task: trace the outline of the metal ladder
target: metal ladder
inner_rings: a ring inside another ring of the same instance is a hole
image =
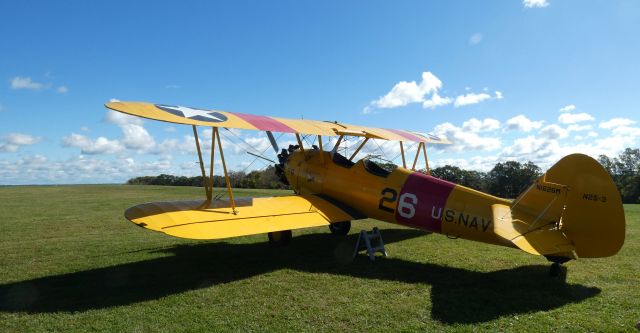
[[[375,262],[375,253],[380,252],[386,257],[388,256],[384,246],[384,244],[379,228],[375,227],[370,231],[361,230],[356,243],[353,255],[353,259],[361,251],[366,250],[370,260]]]

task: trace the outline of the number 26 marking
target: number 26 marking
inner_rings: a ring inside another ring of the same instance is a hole
[[[404,193],[399,197],[398,210],[399,215],[405,218],[409,219],[415,216],[416,211],[415,206],[418,202],[417,195],[410,193]],[[384,204],[389,203],[393,204],[398,197],[397,191],[393,189],[389,188],[384,188],[381,193],[382,197],[380,199],[379,203],[378,208],[382,210],[390,213],[394,213],[394,209]]]
[[[390,203],[394,203],[396,201],[397,197],[397,192],[394,190],[390,188],[386,188],[381,191],[382,196],[379,202],[378,208],[382,210],[390,213],[394,213],[394,209],[386,206],[383,204],[386,202]]]

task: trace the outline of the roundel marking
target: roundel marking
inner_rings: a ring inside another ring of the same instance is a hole
[[[217,123],[227,121],[228,119],[226,116],[217,111],[194,108],[181,106],[164,105],[160,104],[154,105],[159,109],[174,115],[185,118],[200,121]]]

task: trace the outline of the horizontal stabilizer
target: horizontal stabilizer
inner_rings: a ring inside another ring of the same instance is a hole
[[[132,222],[145,228],[165,233],[177,237],[193,239],[218,239],[287,230],[328,225],[332,223],[356,219],[345,210],[319,197],[312,195],[304,196],[289,196],[262,198],[244,198],[236,200],[236,215],[232,209],[228,200],[202,200],[146,203],[129,208],[125,213],[125,217]]]
[[[575,248],[562,232],[553,226],[548,225],[540,228],[531,229],[531,224],[512,218],[511,207],[501,204],[494,204],[492,207],[494,222],[494,232],[499,236],[524,251],[531,254],[538,255],[550,255],[562,253],[564,254],[573,252]]]

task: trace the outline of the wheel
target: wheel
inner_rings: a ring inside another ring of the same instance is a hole
[[[292,238],[292,231],[290,230],[282,230],[284,231],[270,232],[268,234],[269,244],[273,246],[279,246],[279,247],[288,245],[290,242]]]
[[[559,263],[555,263],[554,261],[550,267],[549,275],[554,278],[558,277],[560,275],[561,271],[561,267]]]
[[[350,229],[351,225],[351,221],[344,221],[342,222],[330,223],[329,228],[332,234],[342,236],[347,235]]]

